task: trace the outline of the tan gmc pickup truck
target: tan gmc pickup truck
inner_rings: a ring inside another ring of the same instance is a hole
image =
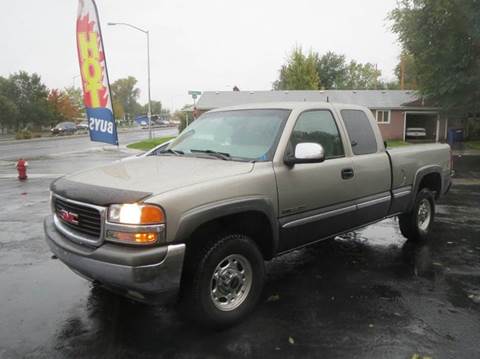
[[[436,200],[448,191],[450,185],[451,159],[449,146],[444,144],[425,144],[386,150],[374,118],[368,109],[352,105],[300,102],[240,106],[215,110],[204,114],[189,126],[164,151],[155,151],[153,155],[114,163],[63,177],[52,183],[52,214],[46,217],[44,224],[47,242],[54,254],[75,272],[108,288],[139,301],[156,302],[178,299],[190,316],[208,326],[223,327],[235,323],[253,309],[260,297],[265,278],[264,261],[289,251],[369,224],[393,216],[399,216],[399,225],[404,236],[414,241],[426,239],[433,224]]]

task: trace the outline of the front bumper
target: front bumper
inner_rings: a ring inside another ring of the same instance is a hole
[[[147,302],[165,303],[175,299],[179,290],[185,251],[185,244],[170,245],[159,247],[139,248],[106,243],[96,248],[87,247],[73,242],[56,230],[52,215],[46,217],[44,221],[44,227],[47,243],[54,254],[71,269],[78,274],[90,280],[98,282],[106,287],[136,300]]]

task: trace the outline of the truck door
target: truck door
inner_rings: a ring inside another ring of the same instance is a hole
[[[353,226],[355,207],[353,201],[355,197],[355,179],[351,174],[353,170],[352,157],[346,157],[337,121],[329,110],[308,110],[299,115],[293,128],[287,148],[287,153],[293,152],[297,144],[303,142],[313,142],[321,144],[325,151],[325,161],[318,163],[295,164],[292,168],[282,163],[276,164],[274,168],[278,187],[280,223],[280,238],[279,251],[284,251],[333,234],[340,232]]]
[[[390,188],[391,190],[391,174],[390,163],[387,153],[381,144],[381,137],[376,124],[372,123],[373,119],[369,119],[363,110],[355,110],[345,109],[340,111],[351,144],[353,155],[353,169],[355,178],[357,211],[355,215],[355,219],[357,226],[363,225],[382,218],[386,216],[388,212],[391,199]]]

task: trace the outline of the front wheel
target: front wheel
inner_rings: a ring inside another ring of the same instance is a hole
[[[399,221],[400,229],[403,236],[413,241],[423,241],[427,239],[433,223],[435,214],[435,201],[433,193],[428,188],[424,188],[418,192],[412,211],[399,215]]]
[[[257,245],[248,236],[237,234],[231,234],[222,237],[217,241],[205,246],[197,255],[193,255],[188,260],[183,291],[183,309],[187,311],[193,319],[204,325],[215,328],[223,328],[234,324],[242,319],[254,308],[258,301],[264,284],[265,272],[263,257]]]

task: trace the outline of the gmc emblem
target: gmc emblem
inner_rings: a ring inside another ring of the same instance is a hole
[[[59,217],[64,221],[71,224],[78,225],[78,214],[73,213],[68,211],[64,209],[62,209],[58,211],[58,213]]]

